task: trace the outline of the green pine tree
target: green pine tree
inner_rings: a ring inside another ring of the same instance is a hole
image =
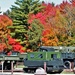
[[[9,15],[13,20],[14,25],[24,25],[25,29],[27,27],[28,29],[28,19],[29,13],[31,13],[35,14],[39,12],[39,10],[40,12],[42,8],[43,8],[41,4],[40,5],[39,0],[16,0],[15,4],[17,5],[13,6],[15,5],[12,5],[10,14]]]
[[[25,37],[30,35],[31,36],[29,33],[29,28],[27,28],[31,25],[29,23],[28,25],[28,20],[29,14],[36,14],[41,11],[41,10],[43,7],[39,2],[39,0],[16,0],[15,4],[17,5],[12,5],[10,13],[8,14],[10,18],[11,17],[13,21],[13,26],[7,27],[10,28],[11,32],[11,36],[16,39],[18,40],[16,41],[18,41],[23,45],[25,46],[27,42],[30,42],[31,45],[31,42],[30,41],[31,39],[27,39],[27,37]],[[36,32],[35,34],[33,30],[34,35],[36,35]],[[37,38],[37,36],[33,37],[36,38]],[[39,40],[39,39],[40,38],[36,39]],[[35,28],[36,30],[36,25]],[[38,35],[40,34],[39,32]]]

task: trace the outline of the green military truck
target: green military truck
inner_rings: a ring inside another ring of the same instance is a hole
[[[46,46],[42,46],[42,48],[41,46],[37,52],[35,52],[27,53],[27,55],[25,59],[24,60],[24,65],[27,66],[23,69],[25,72],[34,71],[39,67],[45,68],[44,67],[44,65],[47,72],[62,72],[64,68],[65,69],[73,69],[75,65],[75,51],[74,53],[75,47],[54,47]],[[47,64],[44,64],[45,63]]]

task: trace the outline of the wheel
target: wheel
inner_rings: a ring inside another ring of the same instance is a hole
[[[28,73],[28,68],[23,68],[23,71],[26,73]]]
[[[47,74],[48,73],[52,73],[52,68],[51,70],[48,66],[46,69]]]
[[[6,70],[11,70],[11,60],[8,64],[8,61],[5,61],[3,65],[3,69]],[[13,64],[13,68],[14,66],[16,64]]]
[[[11,70],[11,63],[7,63],[6,69],[9,70]]]
[[[70,69],[71,67],[71,62],[69,61],[65,61],[64,64],[65,68]]]
[[[3,69],[6,70],[7,68],[7,61],[4,61],[3,65]]]
[[[0,70],[2,70],[2,65],[0,65]]]
[[[58,72],[59,74],[64,70],[59,70]]]

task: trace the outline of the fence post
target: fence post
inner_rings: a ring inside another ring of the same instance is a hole
[[[46,72],[46,62],[44,62],[44,69]]]
[[[4,64],[3,66],[4,62],[5,61],[0,62],[2,63],[2,72],[3,74],[3,70]]]
[[[11,75],[13,75],[13,61],[11,61]]]

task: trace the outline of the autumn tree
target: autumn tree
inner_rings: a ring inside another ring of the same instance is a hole
[[[63,44],[67,46],[74,46],[75,45],[74,42],[75,44],[74,39],[75,39],[74,35],[75,37],[74,32],[75,32],[74,29],[75,28],[74,23],[75,23],[74,19],[75,15],[74,10],[75,12],[75,7],[73,3],[72,1],[72,3],[64,2],[62,6],[63,8],[63,5],[65,5],[63,10],[62,8],[63,14],[63,16],[66,21],[65,25],[64,23],[66,31],[65,33],[68,35],[65,37],[67,39],[64,39]],[[60,6],[60,8],[61,8],[61,7]],[[61,14],[62,14],[62,13],[61,12]]]
[[[42,3],[41,5],[40,5],[37,0],[37,2],[30,0],[26,1],[22,0],[23,1],[17,0],[15,3],[19,6],[12,6],[11,13],[10,12],[10,17],[12,17],[14,24],[14,26],[10,26],[9,28],[10,28],[12,32],[11,33],[12,37],[16,39],[18,43],[19,41],[21,45],[22,43],[22,46],[27,46],[25,47],[30,49],[30,48],[35,50],[32,46],[35,44],[36,45],[35,48],[38,44],[38,40],[39,42],[41,37],[41,39],[42,45],[51,46],[57,46],[61,45],[66,46],[70,46],[70,45],[74,46],[75,33],[75,29],[73,28],[75,28],[74,23],[75,25],[74,18],[75,14],[74,12],[75,8],[74,4],[75,2],[72,0],[72,2],[70,3],[66,1],[63,1],[60,5],[54,6],[53,5],[49,3],[49,4]],[[36,9],[40,9],[38,10],[36,12]],[[42,25],[42,27],[41,28],[40,26]],[[42,28],[43,26],[43,32],[42,29]],[[41,32],[42,33],[42,37],[41,34]],[[43,8],[44,6],[44,9],[41,8]],[[35,4],[36,2],[36,6]],[[40,28],[39,30],[39,26]],[[42,4],[42,7],[41,6]]]
[[[55,7],[57,9],[53,9],[57,11],[55,11],[55,16],[50,15],[47,20],[47,23],[49,23],[53,29],[54,33],[55,32],[58,39],[58,45],[60,45],[63,46],[61,45],[66,46],[70,46],[70,45],[74,46],[74,34],[73,36],[74,32],[74,28],[73,30],[74,26],[73,23],[74,25],[74,6],[72,2],[72,4],[67,2],[66,0],[65,2],[63,1],[60,5]]]
[[[56,34],[53,29],[54,25],[53,27],[51,23],[52,22],[52,18],[55,16],[56,12],[56,8],[51,4],[50,3],[48,4],[43,3],[42,5],[45,7],[43,10],[35,15],[36,14],[32,14],[29,18],[30,19],[29,22],[30,24],[34,19],[38,19],[40,22],[40,24],[42,24],[44,29],[43,30],[41,39],[42,45],[49,46],[56,46],[59,44],[57,43],[58,41]]]
[[[49,28],[51,29],[48,29],[44,31],[43,30],[41,41],[42,39],[42,45],[47,46],[58,46],[58,39],[54,31],[52,30],[54,29]]]
[[[29,45],[28,47],[32,49],[32,50],[36,50],[40,45],[41,47],[41,39],[43,28],[42,24],[40,24],[39,20],[35,19],[34,19],[29,28],[27,35],[28,35],[28,40],[27,38]]]
[[[12,21],[8,16],[4,15],[0,15],[0,50],[10,49],[8,48],[10,48],[9,44],[8,46],[7,35],[10,34],[10,30],[6,27],[8,26],[12,26]]]
[[[10,35],[7,35],[8,43],[11,47],[11,51],[10,49],[9,52],[7,54],[14,52],[18,52],[22,53],[26,52],[26,51],[22,45],[21,46],[20,42],[17,42],[15,38],[14,40]]]
[[[57,41],[58,40],[56,44],[58,45],[69,46],[71,45],[74,46],[74,3],[71,4],[66,1],[63,1],[59,6],[55,6],[55,7],[50,4],[46,5],[48,4],[43,4],[45,7],[44,12],[42,12],[32,16],[33,19],[30,20],[33,20],[35,18],[39,19],[42,24],[43,24],[44,28],[43,34],[44,33],[46,34],[44,35],[43,35],[42,40],[43,44],[47,45],[49,45],[54,41],[51,41],[51,40],[55,39],[54,38],[50,38],[50,34],[51,36],[52,37],[55,35]],[[49,40],[52,42],[50,44],[48,43],[46,44],[47,40],[48,42]],[[52,32],[53,34],[52,36],[51,34]],[[42,17],[43,15],[43,19]]]

